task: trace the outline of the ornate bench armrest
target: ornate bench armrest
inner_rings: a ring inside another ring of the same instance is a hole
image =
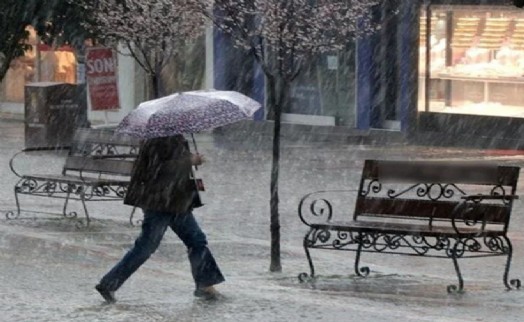
[[[328,199],[323,197],[323,195],[327,195],[341,193],[354,192],[358,192],[358,189],[350,189],[348,190],[324,190],[312,192],[302,197],[299,203],[298,208],[298,215],[301,220],[305,225],[310,226],[313,224],[307,217],[313,217],[317,220],[314,221],[328,222],[332,219],[333,213],[333,203]]]
[[[10,169],[17,177],[22,178],[22,176],[19,172],[15,170],[14,163],[14,161],[19,155],[32,152],[51,151],[56,151],[69,150],[71,146],[50,146],[48,147],[42,147],[26,148],[14,154],[11,158],[9,162],[9,165]]]
[[[463,223],[467,226],[473,226],[481,222],[481,226],[478,233],[480,233],[484,230],[486,225],[489,220],[489,214],[484,214],[483,218],[476,218],[477,212],[474,217],[468,218],[468,213],[474,212],[476,207],[482,207],[481,203],[484,201],[499,201],[502,206],[508,206],[511,201],[519,199],[519,195],[497,195],[475,194],[473,195],[467,195],[461,196],[462,201],[456,205],[451,214],[451,220],[452,226],[456,233],[460,235],[461,232],[457,225],[459,221]],[[478,213],[479,216],[481,213]]]

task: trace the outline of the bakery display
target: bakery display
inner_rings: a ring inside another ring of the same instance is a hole
[[[451,46],[454,48],[467,48],[473,45],[475,38],[479,31],[479,27],[481,19],[478,17],[459,17],[455,23],[455,27],[452,33],[452,41]]]
[[[451,60],[443,66],[441,61],[438,57],[431,61],[432,69],[440,67],[439,74],[447,76],[466,77],[501,78],[524,78],[524,15],[514,11],[512,16],[508,14],[496,16],[491,12],[478,12],[476,17],[454,15],[451,34],[452,36],[449,47]]]
[[[432,8],[431,13],[434,17],[430,32],[422,23],[426,18],[421,18],[421,48],[420,54],[426,53],[426,38],[430,39],[430,54],[424,57],[429,57],[430,77],[430,85],[420,91],[428,90],[430,110],[439,112],[490,115],[515,115],[517,110],[520,115],[524,115],[521,111],[524,106],[524,98],[521,94],[524,90],[524,10],[512,10],[502,6],[460,6],[442,6],[440,10]],[[426,64],[420,68],[426,77],[425,68]],[[425,96],[418,98],[424,103]],[[422,81],[427,80],[423,76]]]

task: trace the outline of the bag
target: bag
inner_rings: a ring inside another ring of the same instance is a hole
[[[198,208],[203,206],[204,205],[201,200],[200,195],[198,192],[199,191],[194,191],[192,201],[191,207],[194,208]]]
[[[202,179],[198,179],[192,178],[191,183],[192,181],[193,188],[192,186],[193,194],[193,195],[191,207],[194,208],[198,208],[204,205],[202,202],[199,191],[205,191],[204,185]]]

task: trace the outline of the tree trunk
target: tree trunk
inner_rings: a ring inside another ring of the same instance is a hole
[[[268,105],[274,112],[273,154],[270,187],[270,221],[271,243],[271,255],[270,272],[282,272],[280,246],[280,231],[279,208],[279,197],[278,193],[279,173],[280,149],[280,138],[281,122],[282,106],[288,94],[289,86],[281,79],[268,78]]]
[[[149,76],[150,88],[149,95],[150,95],[149,99],[155,99],[160,97],[159,78],[158,80],[159,76],[157,74],[153,74]]]

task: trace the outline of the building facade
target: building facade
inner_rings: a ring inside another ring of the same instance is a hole
[[[293,84],[290,97],[282,119],[284,123],[332,128],[335,133],[374,130],[395,131],[411,141],[432,144],[490,145],[519,147],[524,128],[524,52],[524,10],[511,6],[504,0],[437,0],[415,1],[389,0],[370,13],[382,29],[372,36],[349,42],[343,50],[321,55],[310,61],[307,68]],[[235,47],[219,32],[209,29],[205,36],[169,64],[163,73],[165,95],[178,91],[206,88],[237,90],[264,103],[265,86],[263,74],[252,57]],[[23,87],[28,82],[55,81],[82,84],[81,58],[67,47],[53,49],[40,45],[33,33],[31,40],[34,49],[13,63],[5,79],[0,86],[0,113],[23,114]],[[116,123],[146,98],[147,86],[143,73],[130,56],[118,55],[118,80],[121,108],[116,112],[89,112],[89,119],[94,123]],[[266,119],[265,111],[255,114],[254,120],[262,121]]]
[[[416,78],[412,72],[416,67],[416,62],[405,58],[418,54],[418,32],[412,32],[413,25],[409,19],[419,15],[418,7],[410,1],[391,0],[385,2],[371,13],[375,24],[381,25],[381,30],[374,35],[360,39],[351,39],[342,50],[319,55],[307,63],[307,67],[292,84],[289,104],[283,109],[282,123],[337,127],[336,133],[342,133],[343,129],[358,130],[383,129],[401,131],[406,131],[413,122],[411,115],[416,111]],[[234,49],[232,44],[222,35],[215,33],[214,38],[215,62],[215,88],[239,90],[261,100],[264,96],[264,81],[263,76],[253,59],[241,51]],[[410,96],[399,94],[405,92],[414,93]],[[239,62],[247,62],[239,67]]]
[[[293,86],[291,103],[284,112],[283,122],[307,124],[314,126],[333,126],[335,134],[353,130],[375,130],[390,135],[392,130],[408,141],[431,145],[458,145],[465,146],[519,148],[524,145],[524,98],[521,94],[524,90],[524,10],[515,7],[504,0],[441,0],[411,1],[391,0],[384,2],[371,13],[375,23],[381,26],[381,30],[372,36],[356,40],[340,52],[317,57]],[[227,67],[227,63],[217,69],[221,75],[228,75],[229,81],[216,83],[224,88],[234,88],[235,72]],[[248,85],[258,89],[257,96],[263,95],[263,79]],[[219,57],[227,57],[227,44],[218,46]],[[215,45],[222,40],[215,38]]]
[[[26,51],[25,55],[14,60],[11,64],[6,76],[0,84],[0,117],[20,119],[24,119],[24,89],[27,84],[42,83],[66,83],[85,87],[86,82],[84,58],[85,51],[66,46],[56,48],[45,45],[39,41],[33,29],[28,26],[30,50]],[[167,94],[180,91],[212,87],[212,62],[207,56],[213,53],[205,49],[212,48],[212,38],[204,35],[199,40],[180,51],[165,67],[161,74],[162,82],[162,93]],[[115,51],[117,58],[117,80],[120,109],[108,111],[93,111],[88,101],[88,117],[93,125],[103,124],[113,125],[119,122],[142,101],[146,100],[149,91],[147,78],[143,71],[130,55],[126,54],[125,48],[119,48]]]

